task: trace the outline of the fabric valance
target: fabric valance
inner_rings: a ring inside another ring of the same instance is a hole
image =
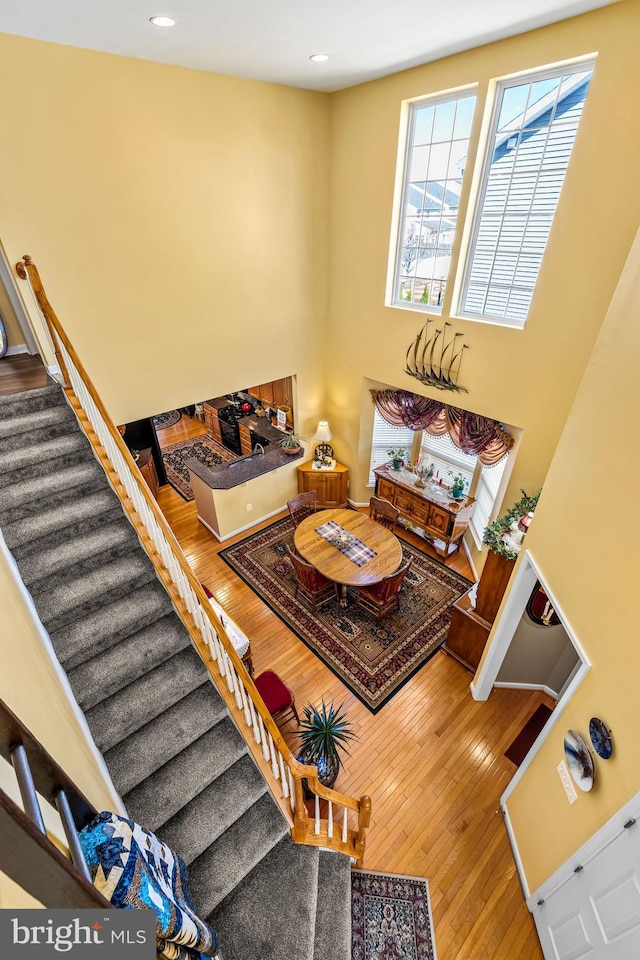
[[[515,441],[499,422],[463,409],[450,406],[437,399],[432,399],[402,390],[371,390],[372,399],[382,417],[391,425],[407,427],[414,431],[423,430],[434,436],[439,436],[448,433],[454,444],[466,454],[475,454],[484,465],[494,465],[504,458]]]

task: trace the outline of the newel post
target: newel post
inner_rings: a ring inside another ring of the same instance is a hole
[[[370,824],[371,816],[371,798],[365,795],[360,798],[358,820],[358,829],[355,841],[355,853],[357,860],[357,866],[362,866],[366,844],[366,831]]]

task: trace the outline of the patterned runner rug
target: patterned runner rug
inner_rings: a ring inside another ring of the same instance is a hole
[[[423,878],[379,873],[364,870],[352,869],[352,960],[436,960],[436,955],[430,906],[428,881]]]
[[[192,500],[194,496],[190,483],[190,475],[188,469],[185,465],[185,460],[196,459],[208,466],[213,466],[236,460],[236,456],[221,445],[208,436],[204,435],[194,439],[181,441],[163,448],[162,455],[169,483],[187,500]]]
[[[314,614],[305,603],[294,599],[295,579],[293,568],[286,554],[286,544],[293,546],[294,521],[286,518],[220,552],[220,556],[347,686],[373,713],[377,712],[400,688],[439,648],[445,639],[451,618],[451,606],[470,586],[470,581],[403,541],[405,559],[412,558],[413,563],[404,581],[400,597],[400,610],[391,612],[379,622],[370,614],[353,604],[354,590],[348,589],[349,603],[346,609],[340,607],[337,599],[326,604]]]

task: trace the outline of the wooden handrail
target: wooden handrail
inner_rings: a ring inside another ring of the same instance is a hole
[[[93,885],[76,832],[92,820],[97,812],[63,770],[6,704],[0,699],[0,756],[13,764],[22,800],[23,809],[4,791],[0,789],[0,868],[25,890],[47,907],[91,907],[112,908],[111,904]],[[40,799],[59,811],[69,846],[71,860],[47,834],[39,803]]]
[[[15,265],[18,276],[28,281],[49,332],[64,381],[65,392],[158,574],[168,592],[216,686],[243,734],[248,727],[254,736],[245,736],[245,740],[291,827],[292,836],[298,843],[317,844],[322,836],[322,844],[348,854],[361,863],[365,844],[365,833],[370,817],[370,797],[355,799],[325,787],[319,782],[317,767],[302,764],[293,756],[193,571],[190,567],[176,538],[152,495],[119,432],[113,423],[46,295],[37,268],[30,257],[26,255]],[[328,803],[328,819],[310,818],[304,804],[303,778],[311,792]],[[345,824],[341,838],[333,837],[332,820],[333,805],[344,808]],[[348,810],[358,813],[358,830],[346,831],[346,819]],[[148,526],[155,527],[163,541],[159,546]],[[126,469],[126,479],[118,470],[118,458]],[[84,404],[78,392],[87,394]],[[125,486],[133,480],[133,492]],[[223,648],[219,657],[217,643]]]

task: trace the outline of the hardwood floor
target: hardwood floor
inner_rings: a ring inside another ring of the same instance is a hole
[[[219,550],[247,534],[221,544],[198,522],[195,504],[183,501],[169,486],[160,489],[159,502],[199,579],[206,583],[239,626],[250,637],[256,673],[271,667],[294,689],[298,705],[325,700],[344,704],[359,736],[338,778],[337,789],[355,795],[370,794],[374,806],[364,866],[368,869],[427,877],[430,884],[438,957],[442,960],[541,960],[542,956],[532,919],[525,906],[499,807],[499,798],[516,769],[503,754],[541,700],[553,704],[541,693],[496,689],[486,703],[476,703],[469,693],[470,674],[443,652],[436,654],[374,717],[340,681],[218,557]],[[467,560],[459,550],[448,563],[470,577]],[[296,724],[289,720],[281,728],[293,751],[296,745]],[[430,553],[428,546],[413,534],[401,535]]]
[[[47,382],[47,373],[39,355],[18,354],[10,357],[6,356],[0,361],[0,395],[4,395],[45,386]]]
[[[255,670],[275,669],[295,691],[298,705],[323,699],[344,704],[358,734],[336,784],[345,793],[372,796],[373,814],[364,865],[366,869],[428,877],[430,885],[438,960],[543,960],[533,922],[524,902],[499,808],[499,797],[516,770],[503,754],[540,701],[554,704],[541,693],[496,689],[487,703],[475,703],[469,692],[470,676],[456,661],[439,652],[374,717],[326,666],[278,619],[217,555],[223,546],[198,522],[195,503],[184,501],[168,484],[160,489],[159,503],[200,580],[206,583],[251,641]],[[46,377],[39,359],[25,356],[6,358],[0,364],[0,394],[42,385]],[[199,420],[184,415],[176,426],[158,432],[161,447],[206,432]],[[467,560],[459,550],[448,565],[469,576]],[[281,729],[295,751],[297,727],[290,720]],[[430,553],[426,543],[409,533],[401,536]]]

